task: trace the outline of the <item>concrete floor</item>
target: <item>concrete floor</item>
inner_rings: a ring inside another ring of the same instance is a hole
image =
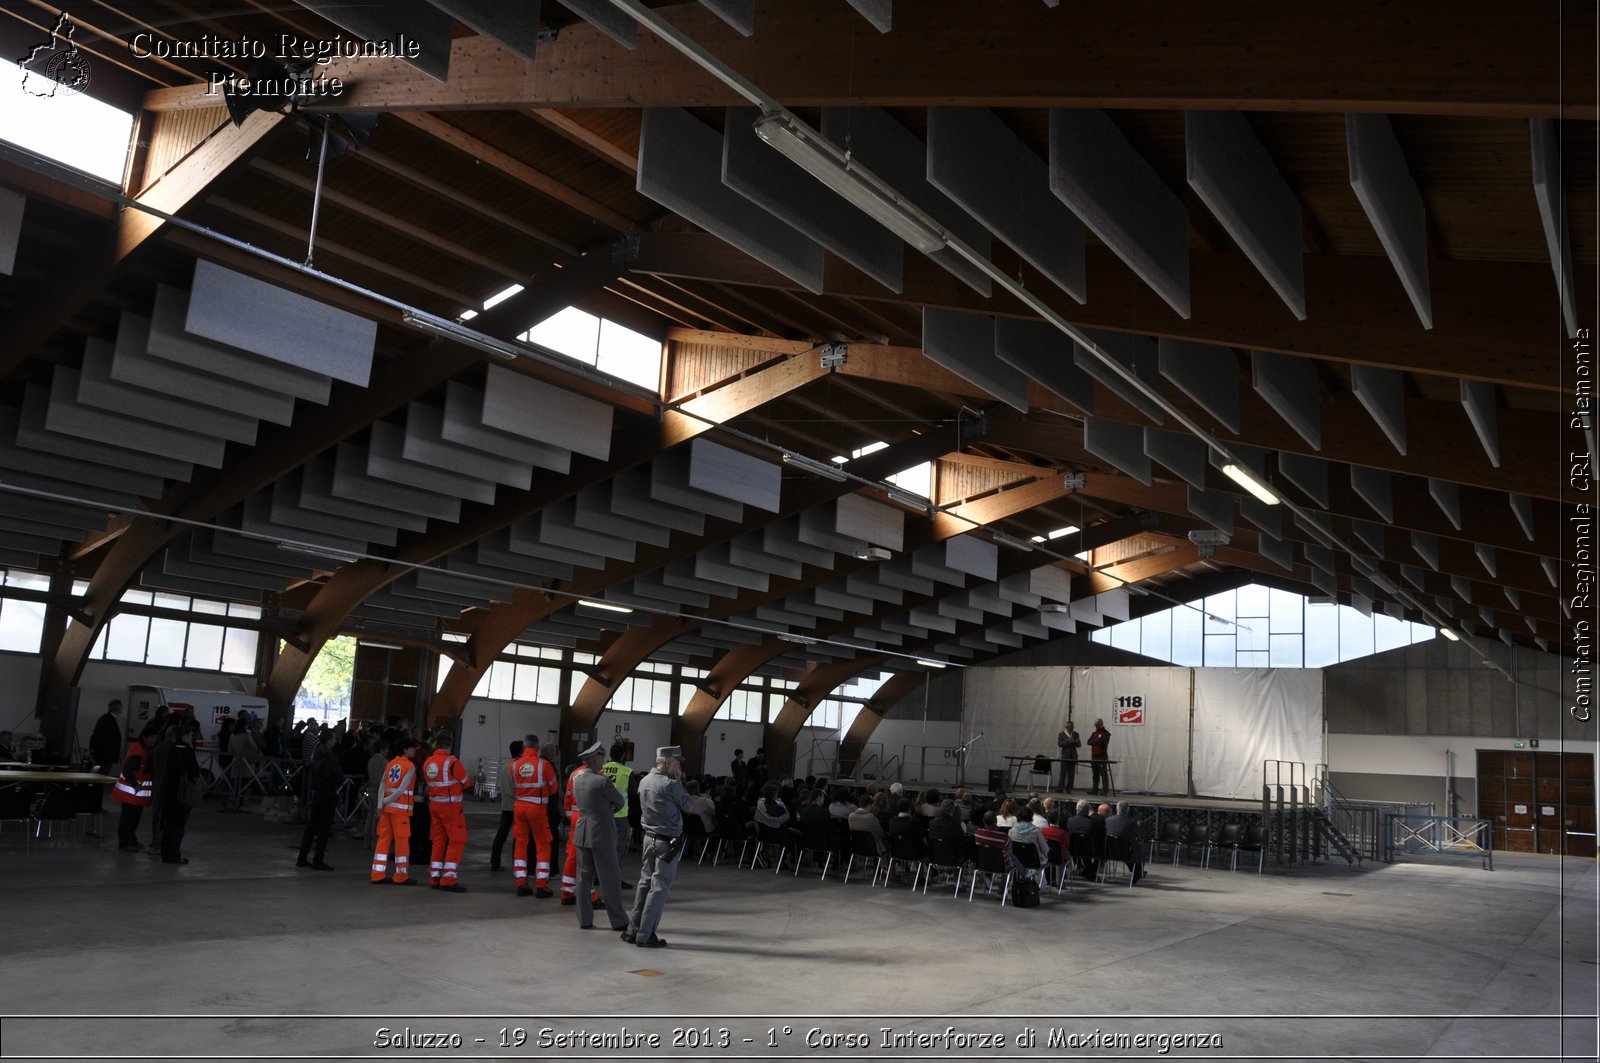
[[[1491,873],[1473,863],[1415,862],[1348,871],[1339,864],[1268,874],[1158,865],[1138,888],[1075,885],[1070,896],[1030,911],[905,889],[707,866],[683,868],[660,931],[669,949],[638,950],[605,930],[578,931],[574,910],[548,900],[514,898],[509,874],[487,871],[494,811],[474,808],[463,895],[367,885],[365,847],[338,837],[328,852],[334,874],[292,867],[299,828],[206,810],[195,815],[183,868],[115,850],[114,838],[47,842],[25,851],[13,826],[0,835],[5,915],[3,1057],[386,1057],[377,1030],[461,1034],[462,1048],[406,1053],[439,1058],[655,1058],[812,1058],[917,1055],[943,1060],[1118,1055],[1140,1058],[1373,1059],[1596,1058],[1596,869],[1595,862],[1500,854]],[[660,1049],[539,1047],[538,1030],[616,1032],[623,1027],[668,1038]],[[1006,1047],[936,1041],[920,1049],[881,1048],[881,1028],[1006,1036]],[[1190,1046],[1105,1042],[1108,1034],[1204,1035]],[[726,1048],[671,1045],[673,1029],[705,1030]],[[529,1032],[521,1049],[500,1049],[502,1027]],[[1082,1038],[1075,1047],[1049,1044],[1056,1030]],[[845,1033],[866,1037],[868,1047],[824,1040]]]

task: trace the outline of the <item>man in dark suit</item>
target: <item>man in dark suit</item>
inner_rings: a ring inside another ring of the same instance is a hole
[[[622,899],[620,869],[618,862],[615,819],[625,800],[610,779],[600,770],[606,760],[606,750],[597,742],[579,754],[579,761],[590,769],[573,777],[574,802],[578,813],[574,834],[577,859],[576,895],[580,929],[593,927],[591,891],[596,879],[613,930],[625,931],[628,925]]]
[[[1072,793],[1075,783],[1075,774],[1081,740],[1073,722],[1069,719],[1059,733],[1057,741],[1062,766],[1061,771],[1060,788],[1066,793]]]
[[[1075,813],[1067,822],[1067,829],[1072,836],[1082,835],[1088,839],[1086,843],[1089,856],[1079,860],[1078,865],[1081,876],[1092,880],[1098,872],[1099,861],[1104,849],[1106,826],[1104,819],[1092,814],[1093,806],[1088,800],[1078,800]]]
[[[1115,813],[1104,818],[1104,828],[1106,837],[1123,839],[1127,849],[1127,865],[1132,873],[1134,885],[1145,876],[1144,864],[1141,858],[1143,851],[1138,822],[1130,813],[1130,803],[1126,801],[1119,801],[1116,806]]]

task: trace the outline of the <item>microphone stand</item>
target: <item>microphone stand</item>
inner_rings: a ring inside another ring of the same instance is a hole
[[[958,759],[956,786],[965,787],[964,774],[966,756],[970,746],[976,743],[983,738],[985,732],[981,732],[955,750]]]

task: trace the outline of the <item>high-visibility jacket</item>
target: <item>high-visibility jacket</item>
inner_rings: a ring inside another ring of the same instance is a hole
[[[464,791],[469,785],[468,777],[461,762],[449,751],[439,750],[432,754],[423,764],[423,777],[427,785],[429,803],[435,805],[460,805]]]
[[[412,761],[403,755],[394,757],[385,767],[379,797],[380,810],[392,810],[409,813],[413,807],[413,795],[416,769]]]
[[[142,807],[150,804],[153,796],[153,777],[149,753],[138,739],[131,743],[124,760],[124,768],[113,787],[113,799],[118,802]],[[137,767],[130,771],[136,761]]]
[[[616,819],[625,819],[630,811],[628,802],[630,782],[633,771],[630,767],[615,761],[608,761],[602,766],[601,770],[624,797],[624,804],[614,813]]]
[[[524,805],[545,805],[559,789],[559,780],[553,767],[535,751],[527,750],[512,763],[511,772],[515,793],[515,802]]]

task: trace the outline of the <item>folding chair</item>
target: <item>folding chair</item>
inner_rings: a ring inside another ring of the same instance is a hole
[[[1235,823],[1229,823],[1221,826],[1216,835],[1209,842],[1212,854],[1220,850],[1229,852],[1231,871],[1237,871],[1238,853],[1239,845],[1242,839],[1243,830],[1242,825]],[[1208,864],[1210,859],[1208,854]]]
[[[876,885],[878,873],[883,867],[884,859],[879,851],[876,837],[867,831],[850,831],[850,839],[849,860],[847,864],[844,881],[847,885],[855,858],[859,857],[865,860],[870,859],[875,862],[872,881],[872,885]]]
[[[1133,866],[1137,861],[1138,846],[1135,839],[1121,836],[1107,836],[1105,844],[1105,853],[1099,868],[1099,881],[1105,883],[1114,860],[1125,865],[1129,886],[1134,885]]]
[[[697,864],[702,863],[707,850],[710,846],[712,838],[706,829],[703,821],[697,813],[690,813],[683,816],[684,835],[691,841],[699,840],[700,846]]]
[[[972,900],[977,878],[980,873],[987,876],[986,895],[992,892],[994,877],[998,875],[1004,876],[1001,904],[1004,905],[1009,897],[1012,872],[1005,859],[1004,850],[998,846],[978,845],[976,849],[976,864],[969,892],[969,904]]]
[[[925,872],[923,876],[923,893],[926,894],[933,869],[956,870],[957,876],[953,897],[958,897],[965,870],[965,861],[960,844],[954,840],[929,838],[928,850],[925,860]]]
[[[736,867],[742,867],[744,856],[752,841],[740,816],[736,812],[718,816],[718,825],[716,833],[717,845],[713,860],[713,867],[719,862],[724,845],[738,844],[741,848]]]
[[[1201,866],[1204,867],[1208,865],[1210,851],[1209,847],[1211,835],[1210,827],[1202,824],[1192,824],[1182,841],[1182,848],[1186,850],[1193,847],[1199,850]]]
[[[1094,836],[1080,832],[1069,835],[1069,859],[1078,864],[1081,877],[1086,881],[1094,881],[1103,854],[1094,843]]]
[[[1043,790],[1050,791],[1053,777],[1053,764],[1051,758],[1043,754],[1035,756],[1030,768],[1030,782],[1037,785],[1038,781],[1036,777],[1042,775],[1044,776]]]
[[[64,822],[70,825],[76,818],[75,798],[70,784],[47,783],[38,807],[34,812],[35,827],[34,838],[38,838],[41,829],[49,824],[49,835],[53,840],[55,824]]]
[[[791,851],[798,848],[795,832],[788,828],[771,827],[763,824],[757,824],[758,843],[756,856],[764,858],[767,847],[776,846],[780,853],[773,874],[781,873],[784,860]],[[796,853],[796,861],[798,864],[798,853]]]
[[[820,825],[812,825],[802,824],[799,850],[796,855],[794,874],[797,878],[799,873],[801,860],[807,853],[819,853],[826,856],[819,881],[825,879],[835,854],[833,845],[827,828]]]
[[[1244,827],[1243,838],[1235,848],[1235,854],[1236,860],[1238,852],[1255,852],[1258,857],[1258,875],[1262,872],[1267,835],[1264,827],[1258,824],[1251,824]]]
[[[1150,845],[1150,857],[1148,862],[1154,863],[1160,846],[1164,845],[1168,847],[1171,857],[1171,862],[1175,867],[1178,862],[1178,855],[1184,841],[1184,831],[1181,823],[1175,820],[1169,820],[1163,823],[1160,836],[1153,836]]]
[[[1043,882],[1048,856],[1042,859],[1036,847],[1030,844],[1014,844],[1012,848],[1012,854],[1016,861],[1024,870],[1038,872],[1039,881]]]
[[[1071,862],[1064,852],[1061,843],[1054,840],[1047,840],[1049,856],[1046,867],[1055,869],[1057,877],[1057,896],[1060,896],[1065,887],[1070,894],[1068,884],[1070,877]],[[1067,837],[1069,846],[1072,835],[1068,833]]]
[[[911,888],[915,890],[917,881],[920,879],[924,864],[924,857],[917,844],[916,838],[903,834],[893,834],[889,836],[890,853],[888,869],[884,877],[884,887],[888,888],[895,863],[914,865],[914,876]]]

